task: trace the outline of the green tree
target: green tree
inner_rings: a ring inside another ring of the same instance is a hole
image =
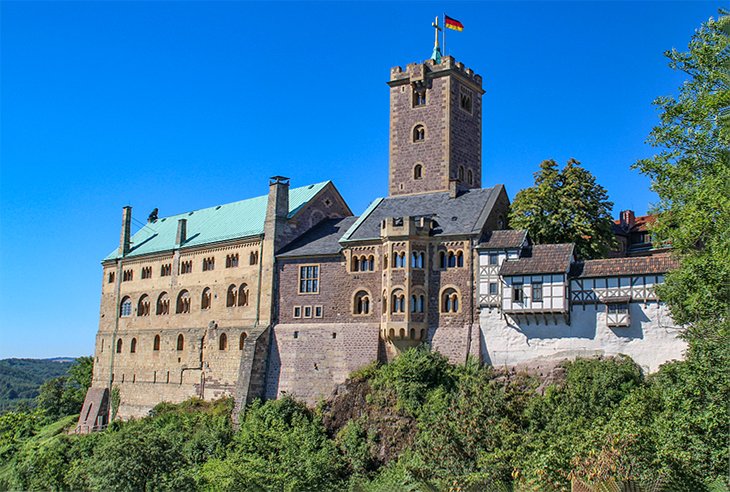
[[[680,268],[667,276],[666,282],[659,292],[661,297],[669,303],[674,320],[685,325],[702,319],[719,321],[727,317],[730,303],[730,183],[730,130],[726,116],[730,105],[730,46],[727,32],[730,17],[725,15],[716,20],[711,18],[696,31],[690,42],[688,51],[682,52],[673,49],[666,52],[670,68],[688,75],[676,96],[659,97],[653,102],[661,111],[659,124],[651,131],[647,141],[660,153],[635,163],[634,167],[651,178],[652,188],[660,197],[654,211],[659,215],[651,230],[659,242],[669,242],[681,260]]]
[[[526,229],[537,244],[572,242],[576,244],[576,252],[579,257],[586,259],[603,257],[607,254],[614,242],[613,223],[611,216],[612,202],[608,201],[607,191],[595,181],[595,177],[576,160],[570,159],[561,171],[554,160],[543,161],[540,165],[540,169],[535,175],[535,185],[518,192],[512,205],[509,219],[512,229]]]
[[[43,383],[39,389],[39,394],[35,400],[38,405],[49,418],[56,419],[68,415],[72,415],[79,412],[83,404],[86,393],[91,383],[93,364],[93,359],[89,357],[81,357],[70,367],[66,375],[50,379]]]

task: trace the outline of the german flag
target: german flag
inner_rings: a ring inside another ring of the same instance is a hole
[[[444,16],[444,23],[445,27],[454,30],[459,31],[463,31],[463,24],[457,20],[445,15]]]

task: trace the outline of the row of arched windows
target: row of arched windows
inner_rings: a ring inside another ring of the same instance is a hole
[[[459,313],[460,297],[457,291],[452,288],[447,288],[441,293],[440,313]],[[393,291],[390,297],[390,312],[394,314],[402,314],[406,312],[406,297],[403,290],[399,288]],[[425,294],[414,294],[410,296],[410,313],[424,313],[426,310],[426,298]],[[383,313],[387,313],[387,302],[388,300],[384,293],[383,300]],[[355,298],[356,305],[355,308],[355,313],[360,314],[357,310],[361,292]]]
[[[453,251],[439,251],[439,265],[441,269],[444,269],[464,266],[464,261],[463,252],[459,250],[455,252]]]
[[[226,307],[247,306],[249,302],[249,293],[247,284],[243,283],[239,285],[232,284],[228,287],[226,297]],[[175,314],[181,314],[189,313],[191,310],[191,297],[188,290],[182,289],[178,294],[175,306]],[[165,315],[170,314],[170,298],[168,293],[163,291],[157,298],[155,313],[157,315]],[[147,294],[143,294],[139,299],[137,305],[137,316],[149,316],[151,313],[151,303],[150,298]],[[211,288],[205,287],[201,295],[201,310],[206,310],[212,308],[213,294]],[[121,300],[119,315],[121,317],[128,317],[132,315],[132,311],[133,305],[131,297],[126,296]]]
[[[368,257],[364,256],[353,256],[351,269],[353,272],[362,271],[374,271],[375,267],[375,258],[372,254]]]
[[[228,350],[228,341],[226,333],[221,333],[218,338],[218,348],[222,351]],[[178,334],[176,342],[176,351],[184,351],[185,342],[184,334]],[[161,337],[159,334],[154,336],[152,351],[156,352],[160,351],[161,343]],[[247,336],[246,332],[240,334],[239,339],[239,350],[243,350]],[[137,338],[133,337],[130,342],[130,353],[136,353],[137,349]],[[121,353],[123,349],[123,339],[118,337],[116,344],[116,353]]]

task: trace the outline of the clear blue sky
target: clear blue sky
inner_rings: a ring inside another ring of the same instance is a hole
[[[161,2],[3,2],[1,8],[2,128],[0,182],[0,358],[90,355],[98,322],[102,258],[118,246],[121,206],[131,204],[139,221],[157,206],[162,216],[264,194],[269,175],[290,175],[293,186],[332,179],[357,215],[374,197],[386,194],[388,155],[388,77],[390,67],[427,59],[432,48],[431,20],[444,10],[466,26],[462,33],[448,32],[446,51],[484,77],[483,186],[504,183],[511,197],[529,184],[541,160],[576,158],[595,174],[614,202],[614,214],[627,207],[643,215],[654,199],[647,179],[629,168],[634,161],[653,152],[644,142],[658,115],[650,103],[656,96],[674,93],[684,79],[667,67],[663,52],[673,47],[685,49],[694,29],[716,13],[722,2],[415,3],[212,3]]]

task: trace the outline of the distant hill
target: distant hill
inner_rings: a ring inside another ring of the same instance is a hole
[[[23,359],[13,358],[0,360],[0,414],[14,409],[23,404],[33,405],[33,400],[38,394],[38,388],[48,379],[64,375],[75,360],[75,358],[65,357],[46,359]]]

